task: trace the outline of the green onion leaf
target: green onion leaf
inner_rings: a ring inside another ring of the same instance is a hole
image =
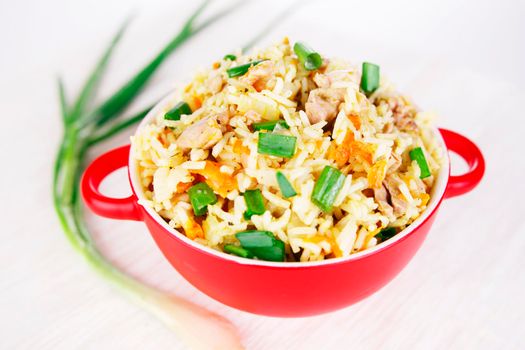
[[[200,7],[195,11],[185,23],[179,33],[146,65],[117,91],[106,100],[92,113],[88,115],[84,123],[87,124],[94,120],[98,126],[105,124],[110,120],[116,118],[134,99],[143,89],[163,62],[185,42],[197,33],[231,11],[221,12],[198,25],[195,24],[195,21],[208,5],[210,1],[204,1]]]
[[[169,120],[173,120],[177,121],[180,120],[181,115],[188,115],[192,114],[192,111],[190,107],[186,102],[182,101],[178,103],[164,115],[164,119]]]
[[[244,197],[247,208],[246,212],[244,214],[245,219],[248,220],[250,219],[252,215],[262,215],[266,210],[264,204],[263,198],[260,189],[254,190],[245,190]]]
[[[380,67],[375,64],[367,62],[363,62],[362,67],[362,73],[360,85],[361,89],[367,96],[371,94],[379,87],[380,83]]]
[[[314,187],[311,198],[312,202],[320,208],[323,212],[327,213],[331,211],[334,202],[345,181],[345,176],[337,169],[326,165],[321,174]]]
[[[274,121],[268,121],[264,122],[256,123],[253,124],[254,131],[258,131],[263,130],[273,131],[276,126],[277,125],[278,125],[283,128],[288,129],[289,129],[289,125],[283,120],[276,120]]]
[[[226,60],[234,61],[238,58],[234,55],[232,54],[228,54],[224,56],[223,59]]]
[[[227,73],[229,78],[237,77],[246,74],[250,67],[254,66],[266,60],[257,60],[241,65],[237,66],[227,69]]]
[[[259,259],[270,261],[284,261],[285,253],[284,242],[274,237],[272,233],[268,231],[263,231],[249,230],[247,231],[240,232],[235,235],[240,242],[242,247],[250,252]]]
[[[393,227],[388,227],[383,229],[373,237],[380,239],[381,241],[382,242],[387,240],[391,238],[397,234],[396,229]]]
[[[301,62],[306,70],[316,70],[322,66],[323,61],[319,53],[316,52],[304,43],[300,42],[296,42],[294,46],[294,51],[298,57],[300,62]]]
[[[289,198],[294,196],[297,195],[297,194],[292,185],[285,176],[282,172],[278,171],[276,174],[277,181],[279,186],[282,193],[285,198]]]
[[[236,255],[241,257],[248,258],[252,258],[253,256],[254,255],[247,250],[241,247],[234,245],[228,244],[230,245],[225,245],[223,249],[224,249],[225,252]]]
[[[88,138],[87,142],[88,146],[92,146],[101,142],[107,139],[125,129],[135,124],[143,119],[149,112],[154,106],[150,106],[133,116],[124,119],[120,119],[115,122],[111,124],[104,130],[96,132]]]
[[[204,182],[200,182],[190,188],[188,192],[193,209],[196,216],[200,216],[204,215],[207,211],[207,206],[211,204],[215,204],[218,200],[216,195],[210,187]]]
[[[420,169],[420,178],[423,179],[427,177],[431,176],[431,173],[427,162],[421,147],[417,147],[409,152],[410,157],[411,159],[416,161],[417,162]]]
[[[270,155],[280,157],[290,158],[294,155],[295,151],[296,143],[296,137],[292,136],[283,135],[270,133],[259,133],[258,146],[258,153]]]

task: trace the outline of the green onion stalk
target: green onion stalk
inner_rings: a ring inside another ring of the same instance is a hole
[[[224,318],[187,301],[152,288],[129,276],[108,262],[97,248],[84,220],[79,190],[79,185],[86,155],[92,146],[96,145],[141,120],[152,107],[146,108],[136,115],[126,117],[121,114],[143,89],[163,62],[183,44],[203,29],[228,13],[240,4],[235,4],[198,25],[194,22],[208,4],[207,0],[187,20],[178,34],[138,73],[107,99],[97,106],[92,105],[99,84],[114,50],[124,33],[127,26],[127,22],[121,27],[96,65],[74,102],[68,101],[62,79],[58,81],[59,96],[64,133],[56,156],[53,173],[53,201],[56,212],[64,232],[74,249],[78,251],[95,271],[131,296],[137,302],[155,314],[177,333],[191,348],[204,349],[240,349],[242,346],[234,326]]]

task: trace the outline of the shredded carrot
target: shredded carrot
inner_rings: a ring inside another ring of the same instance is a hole
[[[185,93],[186,91],[186,93],[190,91],[192,87],[192,83],[189,83],[189,84],[185,86],[184,91]]]
[[[375,149],[373,145],[369,145],[359,141],[355,141],[354,136],[352,132],[347,132],[344,140],[341,145],[336,145],[332,144],[328,152],[328,158],[334,160],[339,167],[343,166],[345,164],[349,161],[350,157],[355,157],[371,165],[372,161],[372,155]]]
[[[176,188],[176,192],[177,194],[184,193],[194,184],[191,182],[185,183],[181,182],[177,184]]]
[[[350,114],[348,117],[356,129],[357,130],[359,130],[361,127],[361,121],[359,116],[354,114]]]
[[[348,162],[349,156],[350,156],[349,149],[343,145],[338,146],[334,143],[332,142],[329,148],[328,153],[328,158],[334,160],[339,167],[341,167]]]
[[[332,248],[332,250],[334,257],[342,257],[343,255],[343,254],[336,241],[334,238],[330,237],[328,240]]]
[[[198,238],[204,238],[204,233],[202,227],[196,222],[191,218],[186,221],[186,222],[183,226],[184,231],[187,237],[193,240],[193,239]]]
[[[202,101],[200,97],[198,96],[193,96],[193,107],[195,108],[191,109],[194,111],[202,106]]]
[[[421,200],[421,206],[423,206],[427,205],[428,201],[430,200],[430,196],[426,193],[423,192],[417,196],[415,196]]]
[[[233,152],[237,154],[249,154],[250,152],[249,148],[243,145],[242,141],[240,139],[236,139],[233,145]]]
[[[380,188],[383,181],[386,175],[387,167],[387,159],[383,159],[378,161],[369,169],[367,178],[368,178],[369,185],[373,188],[377,189]]]
[[[212,66],[214,70],[215,69],[216,69],[220,68],[220,62],[214,62]]]
[[[227,193],[237,188],[235,178],[231,175],[224,174],[220,170],[221,164],[217,162],[210,161],[206,161],[205,169],[194,170],[190,171],[203,176],[207,184],[217,193],[221,196],[225,197]]]
[[[303,239],[306,242],[317,244],[322,242],[323,241],[328,241],[328,237],[322,235],[316,234],[312,236],[308,236]]]

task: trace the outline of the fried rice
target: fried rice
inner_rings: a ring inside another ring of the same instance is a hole
[[[152,208],[172,227],[189,238],[217,250],[250,258],[266,259],[241,238],[242,233],[265,233],[284,248],[281,261],[313,261],[346,256],[377,245],[403,230],[425,210],[442,160],[442,151],[435,139],[430,115],[420,111],[404,96],[397,92],[381,74],[379,87],[372,92],[364,92],[362,70],[343,60],[323,57],[319,68],[308,70],[285,37],[280,43],[250,54],[235,53],[213,63],[210,68],[198,72],[190,83],[173,95],[172,101],[132,138],[132,147],[145,197],[139,204]],[[253,196],[259,205],[259,212],[251,200]],[[199,194],[205,205],[198,208]],[[236,75],[243,64],[249,68]],[[420,150],[419,158],[414,155],[413,150]],[[338,180],[330,182],[330,173]],[[280,153],[284,149],[291,154]]]

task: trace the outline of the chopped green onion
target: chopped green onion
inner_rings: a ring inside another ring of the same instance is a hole
[[[316,70],[322,66],[323,61],[319,53],[316,52],[304,43],[300,42],[296,42],[294,46],[294,51],[303,65],[306,70]]]
[[[275,238],[274,243],[271,247],[257,248],[251,248],[250,251],[259,259],[269,261],[276,261],[280,262],[284,261],[285,253],[285,246],[283,241],[276,239]]]
[[[322,211],[326,213],[331,211],[334,202],[345,181],[345,176],[337,169],[326,165],[321,174],[314,187],[311,198],[312,202],[319,207]]]
[[[196,216],[204,215],[207,211],[207,206],[211,204],[215,204],[218,200],[216,195],[210,187],[204,182],[200,182],[190,188],[188,192],[193,209]]]
[[[247,249],[254,248],[269,247],[273,245],[276,238],[274,236],[271,232],[267,231],[249,230],[238,232],[235,236],[240,242],[243,248]]]
[[[296,142],[296,137],[271,133],[259,133],[258,146],[258,153],[281,157],[289,158],[293,156],[295,152]]]
[[[229,78],[237,77],[246,74],[250,67],[254,66],[264,61],[265,60],[257,60],[245,64],[234,67],[227,69],[227,73]]]
[[[260,189],[254,190],[245,190],[244,197],[247,208],[246,212],[244,214],[245,219],[248,220],[250,219],[252,215],[262,215],[266,210],[264,204],[263,198]]]
[[[241,257],[248,258],[252,258],[253,256],[249,251],[241,247],[234,245],[230,245],[225,245],[224,248],[223,248],[225,252],[236,255]]]
[[[223,59],[226,60],[234,61],[238,58],[234,55],[232,54],[228,54],[224,56]]]
[[[278,125],[283,128],[288,129],[289,129],[289,125],[283,120],[277,120],[273,121],[269,121],[257,123],[254,123],[253,126],[254,130],[257,131],[264,130],[273,131],[276,126]]]
[[[294,196],[297,195],[297,194],[292,185],[285,176],[282,172],[278,171],[276,174],[277,181],[279,186],[282,193],[285,198],[289,198]]]
[[[381,241],[382,242],[387,240],[391,238],[397,234],[396,229],[393,227],[388,227],[383,229],[373,237],[380,239]]]
[[[272,233],[268,231],[263,231],[250,230],[246,231],[240,232],[235,235],[240,242],[242,247],[250,252],[258,259],[272,261],[284,261],[285,252],[284,247],[284,242],[274,237]]]
[[[420,169],[420,178],[423,179],[432,175],[429,169],[428,164],[425,157],[421,147],[417,147],[409,152],[410,157],[411,159],[416,161],[417,162]]]
[[[181,115],[188,115],[192,114],[192,111],[190,107],[186,102],[182,101],[178,103],[164,115],[164,119],[169,120],[173,120],[177,121],[180,120]]]
[[[380,83],[380,67],[375,64],[367,62],[363,62],[362,67],[362,73],[360,85],[361,89],[367,96],[371,94],[379,87]]]

